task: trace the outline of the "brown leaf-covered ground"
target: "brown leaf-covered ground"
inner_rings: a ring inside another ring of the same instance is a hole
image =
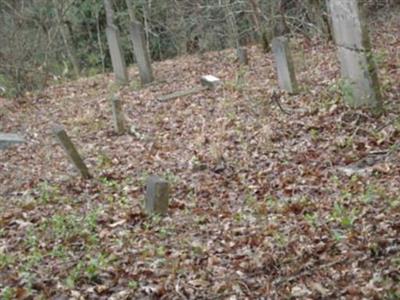
[[[26,144],[0,152],[0,292],[4,299],[282,299],[290,298],[331,299],[400,299],[400,68],[400,17],[395,14],[390,18],[380,18],[371,24],[386,112],[378,119],[364,111],[347,109],[343,104],[338,65],[334,46],[325,42],[296,39],[292,44],[301,93],[295,97],[281,94],[279,102],[271,99],[277,83],[271,54],[265,54],[257,47],[249,47],[251,62],[249,67],[239,67],[232,50],[185,57],[153,64],[158,81],[148,87],[138,88],[136,67],[131,69],[132,85],[120,88],[114,85],[112,75],[92,77],[54,86],[41,93],[28,96],[18,102],[0,99],[0,131],[22,133],[27,140]],[[150,174],[157,174],[168,179],[173,188],[168,216],[148,218],[142,212],[145,179]],[[54,124],[63,124],[87,163],[95,179],[85,181],[80,179],[50,132]],[[221,78],[225,84],[222,88],[163,103],[156,101],[157,96],[197,85],[199,76],[210,73]],[[114,92],[121,97],[131,133],[119,137],[113,133],[109,98]]]

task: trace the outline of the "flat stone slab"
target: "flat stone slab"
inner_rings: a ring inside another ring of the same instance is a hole
[[[18,135],[19,134],[4,133],[0,133],[0,149],[4,149],[16,144],[24,143],[25,141],[22,136]]]
[[[204,75],[206,76],[202,76],[200,80],[202,85],[208,88],[209,89],[214,89],[218,87],[221,83],[221,80],[218,78],[212,75]]]

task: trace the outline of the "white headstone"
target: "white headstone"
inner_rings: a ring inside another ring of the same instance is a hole
[[[204,87],[205,86],[210,89],[214,89],[221,84],[221,80],[218,78],[212,75],[206,75],[201,77],[201,83]]]

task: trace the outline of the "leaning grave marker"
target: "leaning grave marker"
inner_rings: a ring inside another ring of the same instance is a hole
[[[121,84],[126,84],[128,81],[128,75],[125,60],[121,46],[120,35],[118,27],[112,24],[108,24],[106,28],[106,33],[112,64],[115,76],[116,81]]]
[[[71,161],[79,172],[82,177],[86,179],[90,179],[91,177],[87,167],[76,149],[74,145],[65,131],[62,126],[58,126],[54,128],[53,129],[53,133]]]
[[[152,82],[154,79],[150,57],[146,44],[145,31],[144,33],[143,25],[139,22],[136,21],[131,23],[129,30],[130,30],[130,35],[133,45],[135,58],[137,63],[142,84],[146,84]]]
[[[292,59],[289,47],[289,42],[287,37],[281,36],[273,39],[271,45],[275,60],[275,64],[277,72],[278,80],[279,87],[289,93],[294,94],[298,93],[298,86],[295,74],[293,59]]]

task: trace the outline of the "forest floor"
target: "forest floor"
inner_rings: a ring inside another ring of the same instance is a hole
[[[131,85],[119,88],[114,84],[112,73],[54,86],[16,101],[0,99],[0,130],[4,132],[20,132],[26,137],[26,143],[0,152],[0,294],[5,299],[279,299],[295,298],[332,299],[400,299],[400,82],[400,16],[374,20],[372,34],[386,112],[377,119],[365,111],[348,109],[343,103],[338,64],[334,44],[300,38],[291,41],[301,94],[293,96],[278,92],[279,100],[271,100],[277,82],[271,53],[266,55],[257,46],[249,47],[250,63],[249,67],[239,67],[232,50],[183,57],[153,64],[157,82],[140,89],[136,67],[130,70]],[[150,173],[167,178],[173,188],[167,217],[147,217],[142,212],[145,180]],[[62,124],[84,158],[94,178],[90,180],[80,179],[51,133],[54,124]],[[157,101],[157,96],[198,85],[199,77],[210,73],[222,79],[224,85],[218,89],[166,102]],[[131,134],[117,136],[113,131],[109,98],[114,92],[121,97]]]

